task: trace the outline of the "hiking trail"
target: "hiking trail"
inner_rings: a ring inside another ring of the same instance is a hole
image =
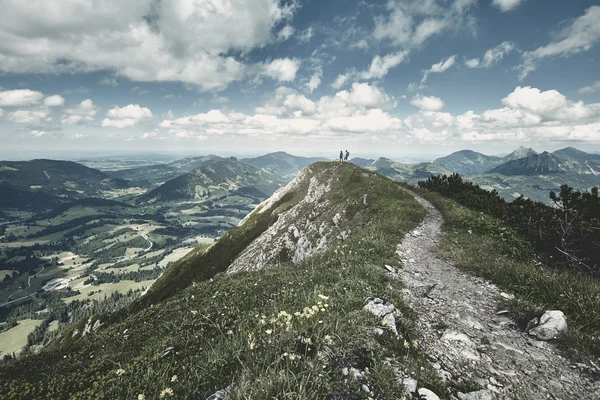
[[[415,327],[420,336],[421,347],[433,366],[444,380],[452,382],[475,382],[481,387],[480,391],[459,398],[466,399],[600,399],[600,381],[594,381],[591,373],[596,368],[585,364],[575,363],[562,356],[553,343],[537,340],[521,330],[502,308],[500,298],[512,296],[503,292],[495,285],[479,277],[462,272],[455,265],[440,258],[435,251],[441,236],[442,215],[431,203],[412,192],[408,191],[427,211],[426,217],[419,227],[408,234],[398,246],[397,253],[405,265],[394,274],[405,283],[404,296],[408,304],[417,312],[419,319]]]

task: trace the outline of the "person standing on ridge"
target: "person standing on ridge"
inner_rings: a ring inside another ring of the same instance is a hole
[[[341,162],[343,162],[343,158],[344,156],[342,151],[340,149],[339,160]]]
[[[349,158],[349,154],[348,150],[346,150],[344,160],[345,161],[347,162]]]

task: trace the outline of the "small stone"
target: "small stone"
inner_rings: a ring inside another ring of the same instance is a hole
[[[496,313],[497,315],[501,315],[509,313],[509,310],[501,310]]]
[[[394,270],[395,269],[391,266],[386,264],[384,266],[389,272],[393,272]]]
[[[365,384],[362,385],[362,390],[367,393],[370,393],[370,391],[369,387]]]
[[[342,372],[343,376],[347,376],[349,372],[347,367],[344,367],[342,370]]]
[[[415,259],[413,258],[411,258],[407,261],[410,263],[414,263],[415,261]]]
[[[500,296],[508,300],[511,300],[515,298],[516,297],[512,294],[510,294],[503,292],[502,293],[501,291]]]
[[[405,394],[410,395],[416,392],[417,390],[417,380],[416,380],[412,378],[404,378],[403,382],[405,393]]]
[[[440,400],[438,396],[435,393],[428,389],[424,388],[419,388],[418,391],[419,398],[422,400]]]

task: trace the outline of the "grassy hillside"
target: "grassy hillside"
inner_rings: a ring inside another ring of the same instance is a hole
[[[25,191],[41,192],[65,199],[78,199],[88,197],[101,197],[104,191],[127,188],[129,184],[125,180],[113,177],[103,172],[69,161],[64,161],[38,159],[30,161],[0,161],[0,183],[11,185]]]
[[[303,198],[306,185],[300,184],[297,189],[273,202],[261,213],[256,212],[239,227],[232,230],[210,249],[197,251],[169,270],[148,295],[151,302],[112,321],[105,317],[81,321],[43,351],[3,366],[0,371],[0,397],[9,399],[26,398],[107,398],[153,398],[173,396],[177,398],[206,398],[217,390],[236,384],[231,398],[268,399],[287,393],[299,399],[364,398],[363,384],[367,385],[374,398],[400,398],[404,391],[403,384],[395,379],[394,367],[408,372],[444,398],[448,393],[421,355],[411,329],[411,313],[403,304],[399,282],[387,278],[384,263],[398,264],[394,249],[405,233],[417,225],[425,211],[394,182],[349,164],[320,163],[314,166],[314,172],[331,181],[330,201],[335,205],[344,204],[356,225],[351,236],[321,253],[296,264],[283,263],[275,268],[229,275],[219,274],[249,240]],[[397,338],[387,331],[377,336],[372,330],[382,322],[361,310],[366,298],[371,296],[385,297],[398,307],[406,318],[397,324],[401,336]],[[370,372],[361,382],[343,375],[342,369],[351,367],[368,368]],[[369,201],[362,202],[367,192]]]

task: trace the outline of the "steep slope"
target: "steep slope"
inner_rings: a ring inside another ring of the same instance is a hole
[[[246,188],[253,188],[263,193],[262,197],[266,197],[281,185],[283,179],[267,172],[241,162],[234,158],[222,160],[208,166],[199,168],[168,181],[140,197],[137,202],[180,201],[208,198],[220,195],[225,195]]]
[[[441,158],[436,159],[433,163],[442,167],[450,171],[458,173],[462,175],[468,175],[479,174],[488,171],[502,163],[502,158],[493,156],[489,156],[469,150],[462,150]]]
[[[129,187],[128,182],[122,179],[116,178],[97,170],[74,162],[42,159],[37,159],[30,161],[0,161],[0,181],[25,190],[31,189],[67,199],[78,199],[86,197],[100,197],[104,191]]]
[[[502,158],[502,160],[504,163],[528,157],[534,155],[538,154],[536,151],[531,148],[525,148],[524,146],[520,146],[520,147],[508,155]]]
[[[288,176],[292,176],[299,172],[303,168],[318,161],[326,161],[322,158],[310,158],[294,156],[285,152],[273,152],[259,157],[242,159],[241,161],[245,163],[267,171],[275,175]]]

